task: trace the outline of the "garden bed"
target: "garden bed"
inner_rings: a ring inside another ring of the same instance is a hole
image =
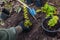
[[[39,13],[35,16],[38,20],[36,21],[34,20],[31,15],[29,15],[31,22],[32,20],[33,25],[32,26],[32,30],[31,31],[26,33],[24,32],[21,33],[17,35],[17,39],[15,40],[60,40],[60,35],[59,37],[60,33],[58,33],[58,35],[54,37],[50,37],[46,35],[41,27],[42,20],[44,19],[45,15],[44,13]],[[17,25],[18,25],[19,22],[23,20],[23,12],[21,10],[20,14],[14,13],[12,13],[14,14],[10,16],[5,22],[4,26],[1,25],[1,27],[8,28],[15,26],[14,27]],[[59,12],[60,14],[59,10],[60,12],[60,4],[58,5],[56,4],[55,6],[57,7],[58,13],[60,16]],[[55,1],[52,1],[53,4]],[[39,23],[36,22],[38,21]],[[51,2],[50,0],[49,2]],[[58,0],[57,1],[58,3]],[[57,5],[58,6],[56,6],[56,5]]]

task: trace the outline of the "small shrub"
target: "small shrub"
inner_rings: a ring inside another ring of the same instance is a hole
[[[55,23],[56,25],[59,19],[58,16],[54,16],[48,21],[48,25],[51,27],[54,27],[55,25]]]
[[[46,14],[46,18],[50,17],[48,16],[53,16],[53,14],[56,14],[56,8],[55,7],[50,5],[47,3],[44,5],[45,6],[41,8],[42,12],[45,12]]]

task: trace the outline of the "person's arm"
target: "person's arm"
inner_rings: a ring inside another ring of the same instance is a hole
[[[15,40],[16,38],[16,34],[21,31],[21,32],[23,31],[19,28],[21,27],[12,27],[8,29],[0,28],[0,40]]]
[[[28,31],[26,32],[30,31],[30,28],[25,27],[23,24],[23,22],[20,22],[18,26],[9,28],[8,29],[0,28],[0,40],[15,40],[16,39],[16,35],[22,32],[23,31]]]

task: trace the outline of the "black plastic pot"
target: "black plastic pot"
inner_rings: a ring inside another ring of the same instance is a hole
[[[6,19],[8,18],[10,14],[8,10],[7,9],[3,9],[1,14],[0,15],[1,19],[5,20]]]
[[[47,27],[47,23],[46,22],[50,19],[51,19],[51,17],[49,18],[44,19],[42,24],[42,28],[43,28],[45,34],[49,36],[54,37],[57,35],[57,31],[60,27],[59,22],[60,24],[59,20],[57,24],[57,25],[54,26],[58,26],[56,28],[58,29],[56,30],[51,31],[53,30],[49,30],[45,27]]]

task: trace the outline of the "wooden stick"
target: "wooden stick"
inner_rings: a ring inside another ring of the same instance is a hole
[[[19,0],[17,1],[19,2],[24,6],[28,8],[29,8],[28,5]]]

